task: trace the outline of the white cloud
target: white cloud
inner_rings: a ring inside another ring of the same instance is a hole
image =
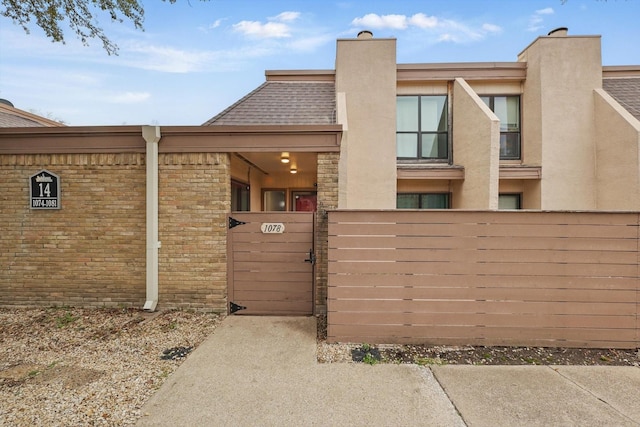
[[[206,65],[210,63],[215,59],[216,53],[209,51],[187,51],[165,46],[157,46],[145,44],[131,44],[122,48],[121,57],[125,65],[137,68],[172,73],[185,73],[206,70]]]
[[[409,20],[410,24],[411,24],[419,28],[435,28],[438,24],[438,19],[432,16],[428,16],[422,13],[417,13],[412,16]]]
[[[386,15],[378,15],[372,13],[353,19],[351,24],[360,28],[375,29],[407,30],[414,29],[426,31],[432,34],[435,40],[441,42],[449,42],[462,43],[481,39],[485,37],[489,34],[496,34],[502,31],[501,27],[493,24],[487,23],[478,28],[473,27],[457,21],[448,19],[444,19],[434,16],[429,16],[423,13],[417,13],[411,16],[394,14]]]
[[[147,92],[125,92],[117,94],[106,96],[106,101],[111,103],[124,104],[134,104],[143,102],[147,100],[151,97],[151,94]]]
[[[262,23],[258,21],[242,21],[233,25],[234,30],[248,36],[254,36],[260,38],[283,38],[291,36],[290,29],[285,23],[275,22]]]
[[[430,18],[423,14],[418,14],[414,15],[410,18],[405,15],[389,14],[391,15],[379,15],[372,13],[371,14],[367,14],[360,18],[353,19],[352,24],[354,26],[360,26],[375,29],[398,29],[402,30],[407,29],[410,25],[417,26],[421,28]],[[437,21],[431,25],[431,26],[437,24]],[[416,19],[412,21],[413,17]]]
[[[532,32],[539,30],[543,27],[544,17],[546,15],[551,15],[555,13],[552,7],[537,10],[530,16],[529,20],[529,24],[526,30]]]
[[[269,18],[269,20],[275,21],[286,22],[290,22],[295,20],[299,18],[300,16],[300,12],[286,11],[287,12],[283,12],[278,15],[274,17]]]
[[[487,32],[490,33],[498,33],[502,32],[502,28],[498,26],[493,24],[486,23],[482,25],[482,29]]]
[[[539,15],[549,15],[554,14],[554,12],[553,8],[549,7],[547,8],[541,9],[536,11],[535,13]]]
[[[234,30],[248,36],[266,39],[291,37],[292,28],[286,24],[297,20],[300,16],[300,12],[289,11],[285,11],[273,17],[268,18],[268,22],[264,23],[259,21],[241,21],[233,25]]]

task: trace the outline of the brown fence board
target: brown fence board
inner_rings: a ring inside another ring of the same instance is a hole
[[[464,344],[573,346],[634,348],[640,345],[638,252],[639,213],[583,212],[488,212],[458,211],[337,211],[329,213],[328,341]]]
[[[401,299],[440,300],[470,300],[503,301],[559,302],[584,302],[601,303],[605,302],[622,303],[634,303],[636,298],[636,290],[618,290],[614,291],[601,289],[549,289],[527,288],[478,288],[474,287],[462,288],[401,287],[389,286],[379,286],[366,289],[367,297],[374,300],[378,299],[387,300]],[[362,295],[363,287],[349,287],[343,286],[332,289],[332,296],[338,299],[355,299]]]
[[[637,289],[638,285],[636,278],[614,277],[607,278],[587,277],[532,276],[505,275],[501,276],[479,276],[471,274],[462,275],[440,274],[416,274],[392,275],[334,274],[330,283],[333,287],[344,286],[354,287],[359,286],[387,286],[391,284],[395,286],[457,287],[467,287],[471,286],[489,288],[495,287],[504,288],[534,287],[539,289],[554,288],[581,289],[590,289],[594,288],[616,290]]]
[[[526,314],[518,315],[514,313],[502,314],[470,313],[402,313],[364,312],[360,313],[346,312],[332,312],[332,325],[376,325],[380,324],[399,325],[421,325],[430,326],[445,325],[474,327],[483,326],[512,327],[541,327],[550,328],[554,327],[567,328],[601,328],[605,326],[612,329],[633,329],[635,324],[635,315],[624,316],[614,315],[552,315]]]
[[[354,274],[396,274],[401,275],[410,272],[416,274],[472,274],[483,275],[560,276],[583,277],[637,277],[637,265],[625,265],[570,263],[544,263],[536,264],[523,262],[519,263],[481,263],[462,261],[458,262],[454,260],[449,262],[445,261],[401,262],[332,262],[329,266],[329,274],[347,273]]]

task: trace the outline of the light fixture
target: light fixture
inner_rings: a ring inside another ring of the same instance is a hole
[[[282,163],[286,164],[290,162],[289,153],[287,152],[282,152],[281,157],[281,159],[280,159]]]
[[[290,169],[290,173],[292,174],[296,174],[297,173],[297,169],[295,165],[294,167],[293,164]]]

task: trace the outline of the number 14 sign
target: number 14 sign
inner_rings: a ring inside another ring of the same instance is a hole
[[[30,177],[30,209],[60,209],[59,177],[57,175],[45,170],[41,170],[41,171]]]

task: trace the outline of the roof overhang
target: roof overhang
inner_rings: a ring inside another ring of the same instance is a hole
[[[301,152],[339,152],[342,132],[342,125],[306,125],[299,126],[160,126],[160,132],[162,137],[159,146],[159,153],[194,152],[267,152],[278,151]],[[145,152],[145,141],[142,136],[142,126],[95,126],[91,127],[30,128],[0,128],[0,154],[49,154]]]

